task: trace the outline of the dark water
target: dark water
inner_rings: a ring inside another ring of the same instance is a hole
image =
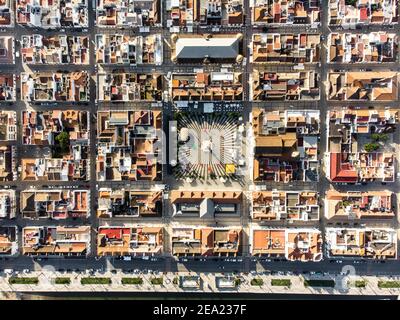
[[[357,295],[325,295],[295,294],[263,294],[241,293],[202,293],[184,292],[186,293],[144,292],[135,293],[129,292],[89,292],[53,292],[33,293],[21,293],[20,298],[26,300],[99,300],[185,300],[226,300],[254,300],[340,300],[397,300],[397,296]]]

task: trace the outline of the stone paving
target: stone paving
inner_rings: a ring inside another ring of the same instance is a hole
[[[229,275],[209,273],[200,274],[202,285],[199,289],[194,288],[188,289],[182,288],[174,279],[180,276],[199,275],[195,273],[174,273],[142,274],[113,274],[109,272],[93,275],[72,273],[68,274],[57,272],[53,272],[45,274],[36,272],[31,273],[18,276],[21,277],[38,277],[39,281],[38,285],[18,284],[10,285],[9,280],[10,276],[0,277],[0,292],[2,292],[2,297],[9,299],[9,292],[194,292],[231,293],[235,292],[242,293],[266,293],[277,294],[281,293],[298,294],[318,294],[341,295],[400,295],[400,288],[386,289],[382,289],[378,288],[378,281],[400,281],[400,276],[394,277],[369,277],[351,276],[347,277],[319,276],[305,277],[301,275],[297,276],[246,275],[240,275],[241,285],[223,288],[216,285],[216,277],[229,277]],[[335,280],[335,288],[321,287],[304,287],[304,279],[323,280]],[[86,285],[81,285],[81,279],[85,277],[111,278],[112,284],[108,285],[98,284]],[[121,278],[138,278],[139,276],[144,282],[140,285],[122,285]],[[271,279],[289,279],[291,283],[290,287],[280,286],[271,286]],[[363,280],[367,282],[365,288],[357,288],[352,286],[348,286],[348,282],[356,281],[357,280]],[[57,284],[54,281],[56,277],[65,277],[70,278],[71,283],[67,285]],[[163,277],[163,285],[155,285],[151,283],[151,279]],[[262,279],[263,285],[251,285],[251,280],[255,278]],[[232,279],[238,277],[230,275]]]

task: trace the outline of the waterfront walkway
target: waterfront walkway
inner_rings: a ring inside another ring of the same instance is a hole
[[[33,292],[100,292],[106,293],[111,292],[179,292],[228,293],[293,294],[344,295],[366,295],[371,296],[400,295],[400,288],[378,288],[378,281],[400,281],[400,277],[340,276],[308,276],[300,275],[294,276],[260,275],[250,274],[237,276],[225,274],[203,273],[204,274],[190,273],[127,274],[106,272],[99,274],[60,273],[56,271],[52,272],[31,272],[27,274],[18,274],[11,277],[21,277],[38,278],[38,284],[10,284],[10,275],[0,276],[0,289],[3,299],[10,299],[10,293]],[[318,280],[315,282],[321,284],[321,280],[334,280],[335,287],[313,287],[304,285],[304,280]],[[181,279],[185,276],[200,277],[199,286],[183,287]],[[106,278],[112,284],[82,284],[81,279],[88,278]],[[141,278],[143,283],[139,285],[131,284],[122,284],[122,278]],[[290,279],[290,286],[271,285],[272,279],[276,280]],[[70,278],[70,284],[56,284],[56,278]],[[162,278],[162,284],[153,284],[151,279]],[[362,289],[354,286],[355,282],[366,284]],[[257,285],[253,285],[256,279]]]

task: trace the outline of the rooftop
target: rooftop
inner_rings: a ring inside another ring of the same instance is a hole
[[[365,191],[341,192],[333,190],[329,190],[326,194],[325,201],[325,216],[329,219],[346,219],[391,218],[395,216],[394,207],[395,209],[393,192],[387,191]]]
[[[254,108],[252,114],[252,125],[255,143],[254,153],[253,176],[253,181],[268,181],[283,182],[287,183],[294,180],[307,181],[318,181],[319,167],[317,156],[318,154],[318,135],[320,132],[320,116],[318,110],[304,110],[270,111]]]
[[[288,72],[283,73],[267,72],[259,71],[255,70],[252,75],[251,94],[253,101],[263,101],[267,100],[280,101],[303,100],[319,100],[320,96],[320,92],[318,83],[319,81],[319,76],[316,72],[312,71]]]
[[[0,257],[17,255],[18,251],[18,244],[17,240],[18,234],[17,227],[13,226],[3,226],[3,224],[0,228]]]
[[[90,213],[89,198],[90,194],[89,191],[76,189],[70,190],[66,189],[60,190],[39,190],[33,189],[31,190],[25,190],[20,193],[20,210],[23,217],[32,219],[45,218],[49,218],[59,220],[70,218],[84,218],[88,217]]]
[[[16,141],[17,139],[17,113],[14,111],[7,111],[1,110],[0,113],[0,141]]]
[[[99,101],[104,102],[110,101],[117,102],[142,101],[162,101],[163,77],[161,74],[150,74],[128,73],[100,73],[96,76],[98,80],[97,85],[97,97]]]
[[[328,252],[328,256],[333,258],[336,257],[360,258],[383,259],[390,258],[395,259],[397,256],[397,232],[392,229],[367,228],[363,229],[353,228],[326,228],[326,240]]]
[[[137,0],[133,1],[125,0],[96,0],[96,22],[99,27],[103,27],[112,28],[116,26],[121,27],[125,26],[136,27],[146,27],[160,25],[162,13],[161,10],[161,0]]]
[[[266,221],[278,221],[282,220],[287,221],[318,221],[320,208],[319,201],[319,193],[312,191],[280,191],[274,190],[274,191],[252,192],[252,203],[251,212],[253,220]]]
[[[67,110],[52,110],[50,111],[22,111],[22,129],[23,135],[22,140],[24,145],[35,145],[50,146],[53,148],[62,148],[66,146],[60,144],[59,135],[63,133],[68,133],[68,144],[73,148],[73,146],[87,145],[89,137],[89,114],[87,111]],[[60,150],[64,152],[69,150]]]
[[[199,25],[204,26],[208,25],[217,26],[221,25],[228,26],[238,26],[243,24],[244,18],[243,0],[194,0],[190,1],[178,0],[171,0],[167,5],[166,9],[169,15],[168,25],[183,27],[191,27],[194,25]]]
[[[0,181],[16,181],[17,179],[17,169],[16,158],[17,150],[16,145],[2,145],[2,143],[0,143]]]
[[[329,157],[326,164],[329,169],[326,174],[329,180],[336,183],[348,183],[365,182],[379,180],[383,182],[393,182],[395,173],[394,164],[394,154],[388,143],[393,137],[393,133],[396,129],[398,118],[398,111],[393,109],[379,110],[369,110],[361,109],[357,110],[347,109],[337,111],[330,111],[328,115],[328,151]]]
[[[89,64],[89,38],[86,36],[77,36],[57,35],[48,37],[38,34],[33,34],[31,35],[23,35],[21,41],[21,51],[22,61],[27,64]]]
[[[77,146],[72,155],[64,156],[61,158],[46,158],[42,157],[38,158],[23,158],[21,161],[21,180],[26,181],[87,181],[88,179],[89,165],[87,157],[87,148],[78,148]],[[86,157],[82,159],[81,154]]]
[[[252,22],[256,24],[284,24],[288,25],[297,24],[319,24],[320,20],[320,0],[255,0],[253,1],[252,16]]]
[[[398,43],[398,38],[395,33],[377,32],[373,32],[366,34],[342,33],[330,33],[328,40],[328,62],[349,63],[375,63],[396,62]]]
[[[163,227],[157,226],[143,226],[121,227],[116,227],[111,226],[107,227],[101,227],[98,229],[97,244],[97,254],[100,256],[110,255],[108,256],[123,256],[130,255],[134,256],[138,255],[142,256],[149,255],[159,255],[163,253],[164,231]]]
[[[98,128],[97,129],[98,149],[96,166],[97,176],[100,181],[112,180],[119,181],[125,180],[134,181],[161,181],[161,158],[162,144],[158,139],[159,131],[162,127],[162,115],[161,111],[139,110],[141,111],[104,111],[98,112],[97,121]]]
[[[319,62],[320,54],[320,34],[290,34],[268,33],[263,33],[261,34],[253,34],[252,43],[253,62],[258,63],[315,63]]]
[[[334,25],[370,24],[388,24],[397,22],[397,1],[393,0],[358,0],[351,3],[345,0],[329,0],[329,24]]]
[[[10,27],[14,25],[14,8],[13,1],[11,0],[1,0],[0,3],[0,26],[5,27]]]
[[[131,36],[119,34],[112,34],[108,35],[102,34],[96,34],[96,62],[100,64],[122,64],[139,65],[148,64],[161,65],[163,61],[163,43],[161,34],[153,34],[145,36]]]
[[[5,219],[10,219],[15,218],[17,213],[16,204],[16,191],[11,189],[0,189],[0,219],[4,218]]]
[[[35,256],[84,256],[89,253],[90,245],[90,226],[65,227],[63,226],[44,226],[36,227],[32,226],[23,228],[22,233],[23,238],[22,241],[22,252],[24,255]]]
[[[351,100],[368,101],[396,101],[398,98],[398,75],[396,72],[388,71],[366,71],[358,72],[330,72],[328,75],[328,80],[330,85],[329,90],[329,100],[334,100],[347,101]]]
[[[253,226],[251,229],[250,241],[251,245],[251,254],[257,256],[283,257],[288,260],[305,262],[312,261],[316,262],[321,261],[323,257],[322,250],[322,237],[320,231],[316,229],[307,228],[301,229],[294,228],[278,229],[279,228],[272,229]]]
[[[154,191],[115,189],[105,188],[101,188],[98,193],[98,201],[97,216],[100,218],[127,217],[153,218],[159,218],[162,216],[163,206],[163,195],[162,191]]]
[[[0,102],[3,101],[15,101],[16,99],[16,90],[15,75],[11,74],[0,74]]]
[[[31,27],[50,28],[64,27],[71,28],[81,28],[88,27],[88,0],[50,0],[52,1],[44,0],[16,0],[16,19],[17,23]]]
[[[86,71],[76,71],[78,72],[52,73],[43,72],[41,73],[21,73],[21,92],[22,100],[34,102],[48,101],[59,102],[85,102],[89,100],[89,78]]]
[[[169,198],[173,207],[173,211],[172,215],[177,218],[184,217],[193,218],[212,219],[216,216],[225,217],[223,216],[239,215],[242,209],[243,201],[243,195],[241,191],[180,191],[174,190],[170,192]]]
[[[171,38],[173,43],[172,48],[173,52],[171,58],[173,62],[198,61],[203,62],[205,59],[214,62],[235,62],[235,61],[239,62],[243,57],[241,54],[241,43],[243,36],[242,34],[233,35],[229,34],[201,35],[175,35]]]
[[[243,99],[242,73],[232,72],[212,72],[210,73],[202,72],[201,72],[187,74],[183,73],[174,73],[172,76],[170,86],[172,99],[175,101],[239,101]]]
[[[241,255],[242,235],[242,228],[232,228],[190,227],[186,226],[184,227],[176,227],[172,229],[172,234],[171,238],[172,246],[172,254],[178,256],[234,256]]]
[[[12,64],[16,61],[14,56],[15,52],[14,37],[10,36],[1,36],[0,39],[0,63],[3,64]],[[0,26],[1,24],[1,8],[0,10]]]

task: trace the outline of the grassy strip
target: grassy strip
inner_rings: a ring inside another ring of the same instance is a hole
[[[262,286],[264,282],[263,279],[259,278],[253,278],[250,283],[253,286]]]
[[[163,278],[161,277],[157,278],[153,278],[150,280],[151,284],[156,285],[162,285],[163,283]]]
[[[333,280],[304,280],[304,286],[307,287],[333,287],[331,288],[335,287],[335,281]]]
[[[110,278],[96,277],[84,277],[86,278],[81,278],[81,284],[84,285],[101,284],[106,285],[110,285],[112,282]]]
[[[291,285],[291,280],[289,279],[272,279],[271,281],[271,285],[274,286],[283,286],[290,287]]]
[[[366,281],[364,280],[356,280],[355,283],[355,287],[360,288],[365,288],[366,286]]]
[[[71,279],[68,277],[59,277],[55,278],[55,284],[59,284],[62,285],[60,284],[69,285],[71,283]]]
[[[132,278],[123,278],[121,279],[121,283],[124,285],[139,285],[143,284],[143,279],[139,277],[134,277]]]
[[[400,281],[378,281],[378,287],[381,288],[400,288]]]
[[[36,277],[10,277],[9,280],[9,284],[31,284],[36,285],[39,283],[39,279]]]

